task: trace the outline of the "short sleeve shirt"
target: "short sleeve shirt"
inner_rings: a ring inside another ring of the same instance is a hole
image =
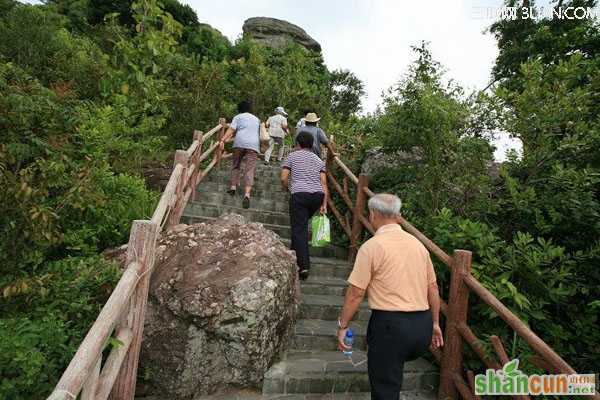
[[[311,151],[302,149],[303,150],[297,150],[289,154],[282,164],[282,169],[290,169],[290,191],[292,194],[297,193],[323,193],[324,189],[321,183],[321,173],[325,171],[325,163]]]
[[[260,126],[260,121],[257,117],[250,113],[243,113],[235,116],[229,126],[236,131],[233,147],[241,149],[248,149],[260,152],[259,132]]]
[[[270,117],[267,122],[269,126],[269,135],[272,137],[277,137],[282,138],[285,136],[285,132],[283,129],[284,126],[287,126],[287,120],[283,115],[277,114]]]
[[[435,273],[429,253],[422,243],[412,235],[406,232],[398,224],[390,224],[379,228],[374,237],[369,240],[359,249],[352,273],[348,279],[349,283],[355,286],[366,290],[370,308],[375,310],[394,311],[423,311],[429,309],[428,294],[428,286],[436,281]]]

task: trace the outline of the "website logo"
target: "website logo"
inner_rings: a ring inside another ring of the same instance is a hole
[[[504,365],[502,369],[498,370],[488,369],[485,374],[479,374],[475,376],[475,395],[549,395],[588,396],[596,393],[596,374],[575,374],[527,375],[518,369],[519,363],[519,359],[514,359]]]

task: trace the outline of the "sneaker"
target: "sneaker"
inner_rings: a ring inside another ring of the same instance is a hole
[[[250,206],[250,198],[245,196],[242,203],[242,207],[245,209],[248,209]]]
[[[309,270],[305,269],[299,271],[299,275],[300,279],[304,281],[305,280],[309,277]]]
[[[235,189],[230,189],[226,191],[228,192],[227,193],[231,196],[233,197],[234,195],[235,197],[236,191]]]

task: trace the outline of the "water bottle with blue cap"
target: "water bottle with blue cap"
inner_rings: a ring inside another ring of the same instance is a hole
[[[342,351],[345,356],[351,357],[353,352],[352,348],[354,340],[353,333],[352,329],[348,328],[346,332],[343,342],[348,348],[349,349]]]

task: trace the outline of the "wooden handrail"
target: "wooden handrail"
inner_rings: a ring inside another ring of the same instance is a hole
[[[205,133],[203,137],[203,141],[206,142],[211,136],[220,131],[223,126],[219,123],[219,124],[210,130],[206,133]]]
[[[162,194],[158,204],[155,210],[151,219],[151,222],[162,226],[163,219],[164,219],[169,209],[172,205],[172,200],[177,186],[180,178],[183,172],[183,167],[180,165],[176,165],[174,169],[164,190]]]
[[[128,306],[128,300],[135,289],[139,279],[139,273],[143,266],[139,263],[135,262],[128,266],[90,329],[85,337],[61,378],[57,384],[53,393],[49,398],[53,400],[66,399],[71,400],[80,392],[87,377],[95,366],[98,356],[102,351],[118,320]]]
[[[172,225],[178,223],[188,200],[195,191],[197,185],[213,168],[218,162],[217,156],[203,171],[199,170],[201,162],[210,156],[218,146],[217,142],[202,154],[202,143],[217,132],[221,132],[227,125],[224,119],[220,119],[219,124],[204,135],[198,131],[194,131],[192,143],[188,149],[177,151],[175,155],[175,163],[167,184],[149,221],[133,221],[128,247],[126,267],[116,286],[61,377],[48,399],[53,400],[75,400],[81,392],[81,400],[104,400],[110,397],[115,400],[121,400],[133,398],[135,391],[136,377],[150,276],[152,271],[156,248],[156,238],[163,225],[168,222]],[[112,349],[102,364],[102,353],[108,340],[114,334],[122,344]]]
[[[530,345],[532,349],[559,371],[566,374],[572,374],[576,373],[574,369],[528,327],[511,311],[475,278],[471,275],[467,275],[462,278],[468,287],[482,300],[487,304],[521,337]]]

